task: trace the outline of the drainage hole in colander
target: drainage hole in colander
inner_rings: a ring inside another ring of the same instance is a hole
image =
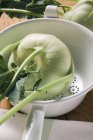
[[[50,100],[59,100],[65,97],[70,96],[74,94],[76,94],[80,92],[82,90],[83,86],[81,78],[80,78],[76,73],[73,81],[66,90],[56,96],[49,99]]]
[[[68,88],[68,93],[73,94],[75,94],[79,92],[79,90],[80,92],[82,88],[81,84],[82,85],[81,81],[79,80],[81,79],[75,76],[74,79],[74,80],[70,86]]]

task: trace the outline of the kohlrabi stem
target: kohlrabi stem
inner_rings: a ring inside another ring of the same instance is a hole
[[[40,88],[36,91],[32,91],[34,92],[29,95],[24,99],[16,105],[11,109],[1,118],[0,119],[0,125],[3,123],[9,118],[13,115],[18,111],[21,109],[30,102],[36,99],[37,99],[37,98],[39,94],[39,97],[43,95],[44,94],[43,91],[44,91],[51,87],[52,86],[54,86],[59,83],[64,83],[69,82],[72,78],[73,80],[73,74],[69,74],[69,75],[56,80],[52,82],[47,84],[44,86]]]
[[[5,47],[0,51],[0,55],[5,56],[9,53],[12,53],[10,52],[17,48],[20,42],[19,40],[18,42],[17,42],[13,44],[8,45]]]
[[[36,56],[41,53],[42,53],[42,48],[39,48],[36,50],[25,59],[25,61],[24,61],[16,72],[8,87],[3,94],[3,95],[0,96],[0,101],[6,96],[8,95],[11,90],[12,90],[15,85],[17,79],[20,73],[27,64]]]
[[[44,16],[40,14],[38,14],[36,13],[31,11],[19,9],[5,8],[0,8],[0,12],[6,12],[17,13],[24,14],[36,17],[40,18]]]

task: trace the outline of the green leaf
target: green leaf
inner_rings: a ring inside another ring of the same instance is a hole
[[[23,87],[25,79],[26,78],[22,78],[22,79],[17,81],[15,87],[10,93],[8,96],[10,103],[13,105],[17,104],[19,101],[20,99],[21,101],[24,97],[24,85]]]
[[[1,74],[7,71],[8,69],[7,63],[5,61],[3,57],[3,56],[0,55],[0,74]]]
[[[10,83],[10,82],[14,75],[14,72],[12,71],[8,71],[2,74],[0,74],[0,94],[4,94],[3,93],[6,89]]]
[[[9,84],[14,74],[14,72],[12,71],[8,71],[8,67],[7,64],[4,59],[3,56],[0,55],[0,94],[3,94],[4,90],[5,91]]]

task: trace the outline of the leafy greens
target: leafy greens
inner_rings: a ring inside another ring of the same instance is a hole
[[[6,12],[10,15],[8,16],[14,17],[12,16],[20,17],[24,17],[29,19],[30,18],[38,18],[43,17],[45,9],[47,5],[55,5],[62,8],[61,11],[65,12],[70,8],[67,6],[65,6],[58,2],[59,1],[53,0],[1,0],[0,5],[0,10],[1,14],[2,12]]]
[[[0,95],[4,94],[3,93],[9,85],[10,82],[13,77],[14,73],[13,71],[9,71],[8,68],[7,64],[2,56],[0,54]]]

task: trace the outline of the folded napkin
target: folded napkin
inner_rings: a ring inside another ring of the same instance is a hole
[[[49,119],[45,119],[44,123],[42,136],[42,140],[93,140],[93,122],[88,122],[72,121],[56,120]],[[12,117],[2,125],[0,127],[0,140],[21,140],[23,132],[27,117],[27,115],[24,115],[20,113],[15,113],[17,114]],[[0,108],[0,117],[7,111],[5,110],[1,110]]]

